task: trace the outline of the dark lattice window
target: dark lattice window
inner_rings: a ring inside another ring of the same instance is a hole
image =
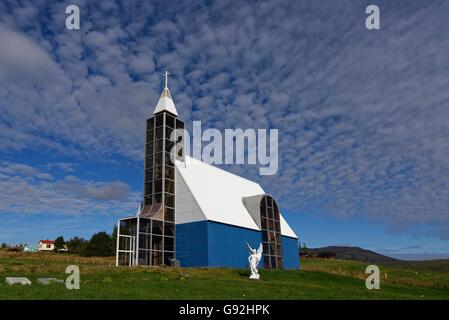
[[[267,195],[262,198],[260,206],[263,246],[264,262],[264,268],[283,268],[282,249],[282,240],[280,226],[280,218],[278,205],[274,199],[271,196]]]

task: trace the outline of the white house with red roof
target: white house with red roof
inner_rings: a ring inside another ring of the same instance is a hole
[[[41,251],[53,251],[55,247],[55,241],[46,239],[48,240],[40,240],[38,244],[38,250]]]

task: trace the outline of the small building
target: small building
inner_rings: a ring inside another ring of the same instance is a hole
[[[62,248],[57,249],[58,252],[68,252],[69,250],[68,251],[68,247],[65,243]]]
[[[55,247],[55,242],[52,240],[40,240],[38,244],[38,250],[41,251],[53,251]]]
[[[39,251],[38,247],[34,246],[25,246],[23,250],[25,252],[37,252]]]

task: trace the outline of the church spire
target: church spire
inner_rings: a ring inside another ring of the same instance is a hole
[[[165,79],[165,85],[164,89],[168,89],[168,76],[171,74],[167,72],[169,71],[167,70],[166,68],[165,73],[163,76]]]
[[[178,116],[178,114],[170,93],[170,92],[168,88],[168,76],[171,74],[167,72],[169,71],[165,69],[165,73],[163,76],[165,79],[165,86],[160,97],[153,114],[156,114],[163,111],[166,111],[176,116]]]

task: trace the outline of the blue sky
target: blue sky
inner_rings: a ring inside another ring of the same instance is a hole
[[[340,244],[355,245],[406,258],[449,257],[449,80],[448,1],[274,1],[84,1],[7,1],[0,4],[0,242],[31,242],[60,235],[89,237],[94,231],[111,230],[117,218],[135,213],[141,198],[143,157],[144,121],[152,112],[162,88],[161,74],[166,67],[171,72],[170,89],[181,117],[187,122],[201,120],[204,127],[225,128],[279,128],[280,167],[276,176],[259,176],[257,166],[237,165],[225,168],[260,183],[265,190],[278,198],[283,211],[302,241],[310,247]],[[376,3],[381,9],[381,31],[368,31],[365,27],[365,7]],[[78,3],[81,11],[81,30],[65,30],[65,6]]]

